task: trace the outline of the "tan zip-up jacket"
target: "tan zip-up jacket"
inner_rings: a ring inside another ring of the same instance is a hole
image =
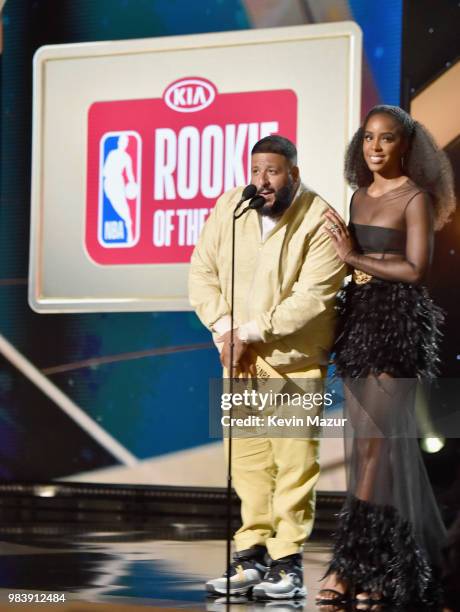
[[[335,317],[334,306],[335,296],[345,275],[346,268],[337,255],[328,235],[323,232],[325,220],[322,216],[329,206],[316,194],[301,184],[293,202],[263,242],[257,211],[250,211],[237,221],[236,231],[235,301],[234,320],[237,325],[254,320],[263,340],[252,345],[259,355],[280,372],[299,371],[308,366],[326,364],[333,339]],[[232,213],[242,193],[241,187],[225,193],[220,197],[205,224],[191,259],[189,282],[190,303],[205,326],[212,331],[213,325],[223,316],[230,313],[231,293],[231,255]]]

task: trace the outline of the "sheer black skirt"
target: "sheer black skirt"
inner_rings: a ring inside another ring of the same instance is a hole
[[[327,573],[335,572],[357,592],[380,593],[388,600],[401,605],[433,605],[439,596],[436,573],[445,539],[445,531],[420,453],[414,412],[416,403],[422,401],[421,379],[436,376],[443,313],[433,302],[424,287],[375,279],[362,285],[351,283],[338,295],[339,329],[335,347],[335,361],[338,375],[344,379],[346,429],[345,438],[348,496],[339,518],[332,560]]]

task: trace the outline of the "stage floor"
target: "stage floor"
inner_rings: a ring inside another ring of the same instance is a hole
[[[109,611],[144,609],[187,609],[223,612],[227,607],[218,600],[207,599],[203,585],[206,580],[222,573],[225,563],[225,542],[216,540],[182,541],[162,540],[144,532],[116,533],[89,532],[63,535],[40,527],[39,533],[25,535],[18,533],[0,534],[0,610],[35,609],[52,604],[53,609],[79,611]],[[271,602],[266,604],[253,602],[236,602],[231,605],[231,611],[253,612],[265,609],[282,611],[297,610],[309,611],[318,610],[314,603],[318,582],[329,556],[329,542],[314,542],[307,544],[304,556],[305,582],[309,593],[307,599],[294,602]],[[8,596],[14,594],[32,602],[11,606]],[[50,604],[53,594],[64,594],[65,600]],[[46,594],[52,595],[46,602]]]

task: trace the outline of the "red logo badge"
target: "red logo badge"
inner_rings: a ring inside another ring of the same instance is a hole
[[[202,227],[217,198],[226,190],[250,182],[250,150],[259,139],[272,133],[279,133],[296,143],[297,99],[293,90],[278,90],[219,94],[213,84],[204,78],[189,77],[173,81],[165,90],[162,98],[152,99],[100,102],[93,103],[88,113],[88,146],[85,245],[90,258],[101,265],[167,263],[188,263]]]

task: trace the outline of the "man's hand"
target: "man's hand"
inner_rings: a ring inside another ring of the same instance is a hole
[[[249,375],[254,376],[256,371],[255,368],[255,361],[251,351],[247,350],[249,345],[239,339],[237,329],[234,329],[233,338],[234,345],[233,352],[233,373],[235,378],[241,373],[244,375]],[[231,340],[231,331],[229,331],[216,339],[216,342],[223,343],[223,347],[220,356],[221,364],[230,372]]]

